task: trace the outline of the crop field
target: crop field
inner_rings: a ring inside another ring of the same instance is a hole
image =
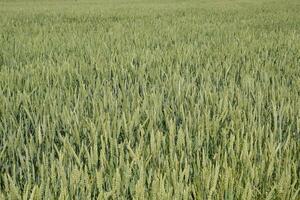
[[[56,0],[0,0],[0,200],[55,199],[144,199],[163,200],[168,199],[223,200],[300,200],[300,0],[110,0],[89,1],[79,0],[72,1]]]

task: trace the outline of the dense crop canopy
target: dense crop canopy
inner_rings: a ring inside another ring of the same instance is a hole
[[[264,0],[150,1],[133,0],[93,1],[28,1],[24,0],[10,1],[0,1],[0,199],[211,199],[293,199],[300,200],[300,2],[296,0]]]

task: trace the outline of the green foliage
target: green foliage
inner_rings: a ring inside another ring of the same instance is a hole
[[[0,199],[213,199],[300,199],[300,14],[300,3],[296,0],[280,1],[259,0],[165,1],[49,1],[4,1],[0,3]]]

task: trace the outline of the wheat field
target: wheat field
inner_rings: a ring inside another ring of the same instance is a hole
[[[33,199],[147,199],[252,200],[300,200],[300,0],[290,0],[137,0],[61,1],[55,0],[0,0],[0,199],[22,200]]]

